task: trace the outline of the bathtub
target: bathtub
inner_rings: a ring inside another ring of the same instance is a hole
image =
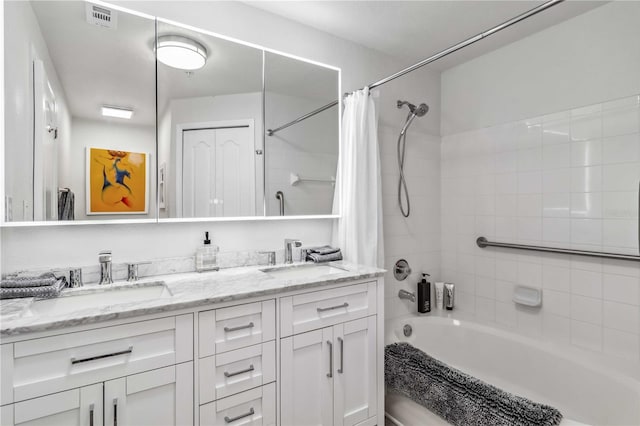
[[[605,365],[596,363],[586,355],[581,356],[580,351],[527,338],[502,330],[469,322],[434,316],[417,317],[413,316],[390,321],[386,328],[386,343],[403,341],[452,366],[509,392],[556,407],[563,413],[562,426],[579,425],[640,425],[640,381],[635,375],[626,375]],[[446,425],[444,420],[404,396],[388,391],[385,401],[388,423],[409,426]],[[414,333],[408,338],[403,335],[404,324],[411,325]]]

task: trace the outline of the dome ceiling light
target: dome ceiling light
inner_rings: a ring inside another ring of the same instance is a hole
[[[205,47],[196,41],[186,37],[174,35],[167,35],[158,37],[156,53],[159,61],[168,66],[179,69],[190,71],[200,69],[206,64],[207,56],[207,51]]]

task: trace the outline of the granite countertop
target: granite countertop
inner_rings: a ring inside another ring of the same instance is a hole
[[[190,308],[218,303],[276,294],[288,291],[317,287],[355,280],[379,277],[385,270],[342,262],[332,262],[327,265],[337,268],[326,274],[310,273],[310,277],[278,278],[260,270],[263,269],[280,269],[285,265],[240,267],[201,273],[193,272],[151,277],[132,283],[117,283],[106,286],[88,285],[78,289],[65,289],[59,298],[50,300],[58,300],[82,293],[117,292],[120,287],[143,287],[164,284],[170,293],[166,297],[128,302],[126,291],[122,295],[123,302],[106,306],[79,307],[62,313],[37,314],[31,311],[30,306],[34,302],[33,298],[0,300],[0,336],[5,337],[113,320]]]

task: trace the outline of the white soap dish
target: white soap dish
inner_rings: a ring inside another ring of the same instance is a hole
[[[531,307],[538,307],[542,305],[542,290],[537,288],[528,287],[522,286],[517,286],[514,290],[513,297],[513,301],[517,304],[523,305]]]

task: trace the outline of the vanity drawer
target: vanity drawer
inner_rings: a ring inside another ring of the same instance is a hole
[[[14,402],[127,375],[193,360],[193,314],[186,315],[164,318],[60,335],[14,343],[13,360],[13,368],[8,376],[3,375],[3,390],[8,379],[13,390]]]
[[[259,426],[269,426],[276,425],[276,411],[275,382],[267,385],[200,406],[200,426],[223,426],[241,424],[244,426],[252,425]]]
[[[286,297],[280,298],[281,337],[284,337],[337,324],[338,323],[368,316],[376,313],[376,282],[366,283]]]
[[[199,354],[200,358],[257,344],[275,339],[275,300],[267,300],[267,301],[251,303],[199,313]]]
[[[275,349],[275,340],[269,342],[219,354],[201,359],[199,365],[199,396],[201,404],[219,399],[257,387],[267,383],[275,381],[276,376]]]

